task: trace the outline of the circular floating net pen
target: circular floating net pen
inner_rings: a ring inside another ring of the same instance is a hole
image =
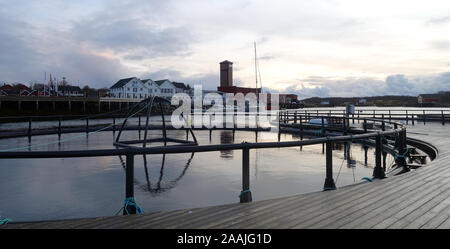
[[[191,135],[192,135],[193,141],[189,140],[188,137],[184,140],[183,139],[171,138],[167,136],[167,127],[164,115],[164,110],[163,105],[166,104],[170,105],[171,104],[169,100],[157,96],[153,96],[142,101],[138,104],[133,107],[128,113],[125,119],[122,124],[117,137],[113,144],[118,147],[129,148],[145,148],[150,143],[164,143],[165,147],[175,146],[198,145],[197,140],[191,128],[187,128]],[[142,139],[134,140],[120,140],[122,131],[126,129],[126,125],[129,119],[136,110],[140,110],[137,112],[146,112],[145,119],[144,135]],[[161,114],[162,126],[150,126],[150,119],[152,110],[154,107],[158,107]],[[162,137],[150,139],[147,138],[150,129],[158,130],[162,130]],[[168,145],[168,143],[175,143],[175,145]]]

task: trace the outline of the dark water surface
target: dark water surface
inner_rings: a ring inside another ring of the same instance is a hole
[[[0,159],[0,210],[2,215],[16,221],[50,220],[114,215],[123,205],[125,190],[124,157],[116,157],[45,159]],[[138,203],[146,212],[181,209],[239,202],[238,196],[241,190],[242,151],[220,151],[189,154],[148,155],[144,166],[144,156],[135,156],[135,196]],[[263,149],[250,151],[251,190],[253,195],[253,200],[259,200],[310,192],[321,191],[325,177],[325,158],[322,154],[322,145],[313,145],[301,148]],[[58,138],[54,135],[33,137],[30,150],[68,150],[113,148],[114,132],[100,132],[92,134],[64,134],[62,144],[54,143]],[[361,177],[371,177],[374,165],[374,149],[367,149],[368,164],[365,165],[364,148],[358,144],[352,144],[350,156],[355,162],[354,166],[344,161],[343,145],[334,151],[334,176],[338,186],[361,182]],[[234,140],[231,131],[214,131],[210,142],[208,131],[194,131],[201,145],[248,142],[254,142],[256,133],[252,132],[236,132]],[[27,147],[28,138],[0,139],[0,149]],[[277,133],[259,132],[257,141],[277,141]],[[122,134],[124,139],[139,139],[138,131],[127,131]],[[169,131],[168,136],[185,139],[185,131]],[[282,134],[281,141],[297,140],[300,138]],[[160,137],[161,133],[153,131],[151,137]],[[392,157],[388,156],[388,163],[392,162]]]

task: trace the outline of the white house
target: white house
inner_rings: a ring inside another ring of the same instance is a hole
[[[58,86],[58,95],[63,96],[76,96],[81,97],[79,96],[84,96],[84,94],[82,90],[81,90],[79,86],[73,86],[67,85],[65,86]]]
[[[112,97],[121,98],[143,99],[148,97],[152,94],[149,94],[149,90],[146,84],[145,84],[139,79],[135,77],[130,78],[122,79],[121,79],[110,88],[110,93]]]
[[[172,83],[172,82],[166,79],[162,80],[155,81],[155,82],[159,87],[161,92],[160,93],[160,97],[165,97],[163,98],[169,99],[176,93],[177,93],[176,88]]]
[[[185,93],[191,96],[193,93],[194,89],[189,86],[190,85],[185,85],[184,83],[176,82],[172,82],[172,83],[176,88],[176,93]]]
[[[154,96],[152,95],[160,96],[161,92],[161,89],[158,84],[153,81],[154,80],[148,79],[144,79],[146,80],[142,80],[142,81],[147,88],[148,94],[148,96]]]
[[[110,93],[111,97],[120,98],[129,98],[142,99],[147,98],[154,95],[158,96],[163,97],[170,100],[174,94],[179,93],[185,93],[192,97],[194,89],[189,86],[179,82],[172,82],[167,79],[156,81],[149,79],[141,80],[135,77],[130,78],[121,79],[110,88]]]

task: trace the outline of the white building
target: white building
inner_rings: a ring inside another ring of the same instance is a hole
[[[120,98],[137,99],[143,99],[148,97],[152,94],[149,94],[149,90],[146,84],[139,79],[135,77],[130,78],[122,79],[121,79],[110,88],[110,93],[112,97]]]
[[[177,94],[177,88],[172,82],[167,79],[163,79],[165,80],[159,80],[154,82],[159,86],[161,92],[160,93],[160,97],[165,97],[163,98],[170,99],[176,92]]]
[[[158,84],[153,81],[154,80],[148,79],[144,79],[146,80],[142,80],[142,81],[147,88],[148,94],[148,96],[154,96],[152,95],[160,96],[161,92],[161,90]]]
[[[158,96],[163,97],[170,100],[174,94],[179,93],[185,93],[192,97],[194,89],[189,86],[182,83],[176,82],[172,82],[167,79],[156,81],[149,79],[141,80],[135,77],[130,78],[121,79],[110,88],[110,93],[111,97],[120,98],[133,98],[142,99],[147,98],[151,96]]]

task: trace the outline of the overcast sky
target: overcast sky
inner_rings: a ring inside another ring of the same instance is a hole
[[[109,87],[121,78],[133,77],[182,81],[191,85],[203,84],[204,89],[215,89],[219,83],[219,62],[225,60],[233,61],[235,85],[255,87],[253,41],[257,42],[262,85],[272,92],[297,93],[300,97],[331,96],[414,95],[445,90],[450,91],[450,1],[382,1],[360,1],[321,0],[307,1],[205,0],[155,1],[149,0],[121,1],[112,0],[98,1],[89,0],[65,1],[50,0],[30,1],[17,0],[13,1],[0,0],[0,83],[43,81],[45,71],[61,79],[64,75],[74,85],[100,87]]]

